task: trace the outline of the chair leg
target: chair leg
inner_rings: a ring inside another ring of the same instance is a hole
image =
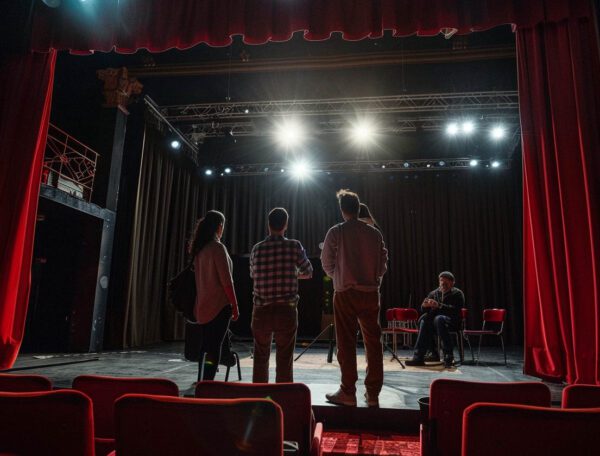
[[[483,335],[481,335],[479,336],[478,351],[478,355],[477,359],[476,364],[478,364],[480,360],[480,354],[482,339]]]
[[[505,365],[506,367],[507,365],[507,360],[505,348],[503,340],[503,335],[501,334],[499,334],[501,342],[504,357]]]
[[[198,382],[203,381],[203,377],[206,359],[207,353],[205,352],[203,352],[198,375]]]
[[[459,348],[460,361],[462,365],[464,362],[464,343],[462,335],[462,333],[456,332],[457,344]]]
[[[227,382],[228,381],[230,369],[230,366],[228,366],[226,367],[225,382]]]
[[[236,359],[237,368],[238,374],[238,380],[240,381],[242,380],[241,369],[239,357],[240,356],[236,353],[238,352],[233,352],[233,354]]]
[[[472,361],[474,365],[475,363],[475,361],[473,349],[471,343],[470,345],[470,341],[469,336],[463,334],[463,336],[466,340],[468,344],[472,357]]]

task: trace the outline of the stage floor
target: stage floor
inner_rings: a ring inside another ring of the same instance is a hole
[[[197,363],[186,361],[183,357],[183,342],[162,344],[142,349],[80,354],[46,354],[42,355],[26,354],[20,355],[11,371],[15,373],[33,373],[45,375],[51,379],[56,387],[70,387],[74,377],[83,374],[126,376],[147,376],[166,377],[177,383],[182,395],[193,395],[193,386],[197,373]],[[380,398],[380,408],[418,410],[418,399],[428,395],[431,382],[438,378],[450,378],[466,380],[506,382],[510,381],[539,380],[522,374],[522,349],[518,347],[508,349],[508,366],[504,365],[500,348],[482,347],[481,363],[474,365],[471,361],[470,352],[465,352],[466,362],[451,369],[443,369],[441,365],[426,367],[408,367],[404,370],[386,351],[384,365],[384,385]],[[325,393],[335,391],[339,384],[339,367],[334,355],[332,364],[327,363],[327,345],[311,347],[294,365],[294,380],[307,384],[311,390],[313,406],[333,406],[325,401]],[[251,382],[252,362],[250,355],[251,341],[234,343],[233,349],[239,353],[243,382]],[[359,407],[367,407],[363,399],[365,367],[364,352],[361,346],[358,350],[358,366],[359,376],[357,398]],[[553,402],[559,403],[563,385],[549,384],[553,395]],[[238,381],[237,370],[234,366],[230,372],[229,381]],[[220,366],[216,380],[224,380],[226,367]],[[413,352],[406,350],[398,351],[400,359],[409,358]],[[271,382],[274,377],[274,355],[271,361]],[[296,350],[296,356],[303,350],[300,344]]]

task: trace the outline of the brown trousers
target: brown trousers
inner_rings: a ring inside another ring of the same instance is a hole
[[[254,307],[251,326],[254,338],[253,369],[253,383],[267,383],[269,379],[269,360],[272,340],[274,336],[276,347],[276,383],[293,382],[293,359],[298,321],[296,303],[291,304],[273,304]]]
[[[356,394],[357,368],[356,350],[357,340],[357,333],[360,326],[365,346],[367,365],[365,381],[367,392],[372,396],[378,396],[381,390],[383,382],[383,352],[381,340],[381,327],[379,321],[379,291],[365,292],[350,289],[342,292],[334,292],[334,316],[337,344],[337,357],[341,370],[341,389],[348,394]]]

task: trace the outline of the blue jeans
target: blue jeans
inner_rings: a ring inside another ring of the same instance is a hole
[[[419,331],[415,347],[415,357],[419,358],[423,358],[428,350],[433,349],[433,337],[437,334],[441,339],[444,354],[452,356],[453,350],[453,343],[450,331],[454,326],[450,317],[443,315],[438,315],[432,318],[427,315],[420,319]]]

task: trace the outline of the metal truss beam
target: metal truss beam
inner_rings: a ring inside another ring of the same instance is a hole
[[[452,116],[464,115],[483,116],[487,122],[500,121],[518,124],[518,95],[516,91],[494,91],[493,92],[437,93],[375,97],[329,99],[210,103],[164,106],[159,109],[164,118],[178,128],[192,144],[199,144],[206,138],[227,136],[263,136],[272,134],[268,119],[275,119],[283,117],[303,117],[315,124],[315,133],[336,133],[347,127],[347,119],[368,115],[378,116],[380,123],[380,131],[395,133],[423,130],[434,131],[444,128],[445,124]]]

